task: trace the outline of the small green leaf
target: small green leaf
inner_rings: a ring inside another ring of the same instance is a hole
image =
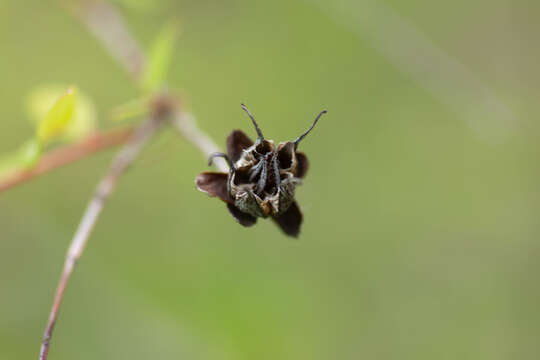
[[[148,99],[146,98],[136,98],[117,106],[111,110],[109,114],[110,118],[114,121],[123,121],[129,119],[143,116],[147,114],[148,110],[148,105],[147,107]]]
[[[71,141],[80,139],[88,135],[94,131],[97,125],[97,120],[96,109],[94,104],[90,97],[81,91],[77,89],[77,95],[73,117],[63,135],[66,140]],[[29,117],[37,124],[42,120],[57,101],[65,92],[66,86],[51,84],[49,85],[41,85],[33,89],[29,94],[27,98],[27,109]]]
[[[179,32],[179,26],[177,22],[170,22],[161,29],[152,46],[149,57],[148,63],[142,78],[142,86],[143,90],[150,92],[156,89],[163,84],[166,78],[174,48],[175,42]]]
[[[60,98],[48,112],[40,123],[37,130],[37,137],[40,143],[43,144],[49,142],[66,131],[74,113],[76,96],[76,91],[74,87],[70,87],[66,93]]]
[[[37,140],[33,139],[33,140],[28,141],[23,145],[19,151],[21,162],[24,167],[32,167],[37,163],[41,156],[42,150],[42,146]]]
[[[40,144],[35,138],[26,142],[17,150],[10,154],[5,156],[0,159],[0,178],[16,171],[32,167],[39,161],[42,152],[42,148]]]

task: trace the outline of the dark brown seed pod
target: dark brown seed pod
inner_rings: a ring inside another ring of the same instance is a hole
[[[278,226],[288,235],[298,237],[302,220],[302,214],[298,205],[295,200],[295,189],[307,172],[309,165],[308,159],[304,153],[297,151],[298,145],[312,130],[326,110],[320,112],[309,129],[293,141],[282,142],[276,146],[272,140],[265,139],[255,119],[243,103],[242,108],[251,119],[257,133],[257,138],[254,143],[242,130],[233,130],[227,138],[227,153],[215,153],[210,156],[209,165],[215,157],[223,157],[229,165],[229,173],[209,172],[203,172],[196,177],[196,184],[198,189],[226,202],[229,212],[242,226],[250,226],[256,223],[258,217],[272,217]]]

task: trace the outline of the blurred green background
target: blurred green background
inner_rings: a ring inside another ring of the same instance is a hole
[[[68,288],[51,347],[50,359],[540,359],[539,207],[540,203],[538,144],[540,105],[540,3],[526,0],[430,1],[360,1],[133,1],[116,1],[138,40],[148,48],[166,20],[177,17],[184,28],[172,61],[169,86],[185,91],[185,101],[203,127],[221,146],[232,128],[242,128],[254,137],[250,122],[238,105],[244,101],[256,116],[266,136],[281,141],[296,137],[323,107],[330,111],[301,146],[311,160],[311,170],[296,194],[305,215],[300,240],[287,239],[269,220],[247,229],[236,224],[220,202],[196,191],[193,178],[208,167],[200,153],[171,130],[159,135],[121,182],[98,224]],[[106,170],[114,151],[107,151],[0,194],[0,359],[35,359],[67,247],[97,181]],[[25,97],[37,85],[53,83],[76,84],[96,103],[101,129],[116,125],[106,117],[112,107],[134,98],[138,92],[122,70],[88,31],[57,2],[4,0],[0,2],[0,154],[16,148],[34,131],[25,111]]]

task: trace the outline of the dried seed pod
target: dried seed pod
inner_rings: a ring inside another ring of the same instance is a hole
[[[255,119],[243,103],[242,108],[250,117],[257,133],[257,138],[254,143],[242,130],[233,130],[227,139],[227,153],[215,153],[210,156],[209,163],[216,157],[222,157],[226,159],[230,169],[229,173],[203,172],[196,179],[196,184],[199,190],[221,199],[226,202],[231,215],[243,226],[250,226],[256,223],[258,217],[272,217],[278,226],[288,235],[296,237],[299,233],[302,220],[302,214],[295,200],[295,188],[306,174],[309,167],[308,159],[304,153],[297,151],[299,143],[309,134],[326,110],[320,112],[309,129],[293,141],[282,142],[276,146],[272,140],[265,139]]]

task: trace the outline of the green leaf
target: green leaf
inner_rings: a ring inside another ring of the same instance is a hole
[[[91,98],[81,91],[77,89],[77,95],[73,117],[63,134],[63,138],[68,141],[72,141],[77,140],[86,136],[93,132],[96,128],[97,122],[96,108]],[[26,106],[29,117],[37,124],[43,119],[56,102],[65,92],[66,86],[62,85],[48,84],[50,85],[41,85],[33,89],[28,95]]]
[[[163,84],[166,78],[174,48],[175,42],[179,32],[179,26],[177,22],[170,22],[161,29],[151,48],[148,63],[142,78],[142,89],[148,92],[155,90]]]
[[[33,167],[40,159],[42,152],[42,148],[40,144],[36,139],[32,139],[23,144],[19,149],[10,154],[5,156],[0,159],[0,178],[16,171]]]
[[[58,100],[48,112],[40,123],[37,129],[37,134],[36,134],[40,144],[45,144],[49,142],[65,132],[74,114],[76,95],[76,91],[74,87],[70,87],[66,93]]]
[[[112,120],[117,122],[138,117],[141,117],[147,114],[148,110],[147,104],[149,100],[143,97],[144,98],[139,98],[133,99],[127,102],[117,106],[110,111],[109,116]]]
[[[35,165],[41,157],[42,151],[42,146],[37,140],[33,139],[28,141],[23,145],[19,151],[20,159],[21,162],[24,167],[31,167]]]

